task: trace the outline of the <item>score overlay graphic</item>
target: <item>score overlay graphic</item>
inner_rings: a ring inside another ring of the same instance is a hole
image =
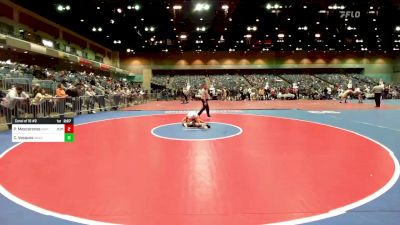
[[[21,118],[17,119],[13,119],[12,130],[12,142],[74,142],[74,127],[73,118],[36,118],[38,119],[30,118]]]

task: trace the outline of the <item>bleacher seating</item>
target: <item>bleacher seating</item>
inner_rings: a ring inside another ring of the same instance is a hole
[[[205,82],[205,75],[182,75],[178,76],[174,76],[171,85],[173,89],[179,90],[186,86],[188,82],[190,84],[191,88],[195,89],[199,89]]]
[[[229,90],[233,90],[241,88],[239,87],[247,88],[251,86],[247,80],[241,75],[211,75],[209,76],[211,83],[217,89],[221,89],[225,88]]]

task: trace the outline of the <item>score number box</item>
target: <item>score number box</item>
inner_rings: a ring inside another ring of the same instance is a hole
[[[62,119],[56,118],[39,118],[35,119],[27,118],[20,119],[13,119],[12,130],[12,142],[70,142],[74,142],[74,129],[73,118],[66,118]]]

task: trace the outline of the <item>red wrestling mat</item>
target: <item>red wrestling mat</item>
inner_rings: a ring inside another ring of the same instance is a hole
[[[373,200],[372,195],[385,186],[393,177],[395,166],[393,159],[383,146],[356,134],[335,128],[306,122],[268,117],[244,115],[222,115],[214,114],[213,121],[235,125],[243,128],[243,133],[231,138],[209,141],[174,141],[155,137],[150,132],[154,127],[179,121],[183,115],[148,116],[99,122],[75,127],[76,142],[69,144],[36,144],[28,143],[17,146],[0,159],[0,183],[8,192],[29,203],[50,211],[74,216],[73,221],[82,218],[113,223],[151,225],[219,225],[223,224],[238,225],[263,224],[297,219],[323,214],[319,219],[330,216],[329,211],[334,209],[349,210],[352,203],[361,204],[360,200]]]
[[[375,105],[366,103],[361,104],[357,103],[339,103],[339,101],[329,100],[275,100],[273,101],[210,101],[210,106],[211,110],[239,110],[252,109],[256,110],[261,109],[290,109],[313,110],[368,110],[375,109]],[[194,109],[199,110],[201,107],[201,101],[192,101],[188,104],[183,104],[179,101],[153,101],[147,103],[126,108],[123,110],[192,110]],[[400,106],[396,105],[387,105],[383,102],[380,109],[400,109]]]

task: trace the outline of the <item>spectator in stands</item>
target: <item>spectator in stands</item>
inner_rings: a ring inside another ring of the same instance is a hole
[[[189,103],[189,98],[190,86],[188,85],[184,87],[183,86],[182,93],[183,97],[182,102],[182,104],[186,104]]]
[[[35,96],[32,100],[31,103],[32,105],[33,117],[36,118],[38,113],[41,112],[43,112],[43,116],[45,117],[49,117],[50,116],[51,108],[51,104],[50,99],[53,97],[50,95],[46,94],[46,92],[44,89],[40,88]]]
[[[19,87],[13,87],[8,93],[5,98],[3,98],[0,105],[5,109],[6,121],[7,124],[9,129],[11,129],[11,125],[12,121],[11,120],[12,116],[13,116],[18,119],[19,113],[18,109],[21,109],[28,105],[29,95],[23,91],[23,88],[18,86]]]
[[[72,107],[73,107],[73,111],[79,115],[81,114],[82,102],[80,98],[79,97],[83,95],[81,90],[82,88],[82,86],[79,82],[76,86],[72,85],[66,90],[66,94],[72,98],[71,100],[73,104]]]
[[[57,85],[56,94],[56,102],[57,112],[59,113],[60,117],[60,118],[64,118],[65,111],[67,98],[68,96],[65,91],[64,85],[60,83],[60,84]]]
[[[97,96],[97,101],[101,112],[102,110],[107,111],[105,104],[105,89],[99,85],[96,85],[94,90]]]
[[[37,93],[38,93],[41,88],[39,84],[34,84],[33,86],[32,93],[33,93],[32,97],[35,97]]]
[[[87,87],[84,95],[85,101],[85,103],[87,107],[87,111],[89,114],[96,113],[94,110],[95,101],[95,97],[96,93],[95,92],[92,88],[93,87]]]

